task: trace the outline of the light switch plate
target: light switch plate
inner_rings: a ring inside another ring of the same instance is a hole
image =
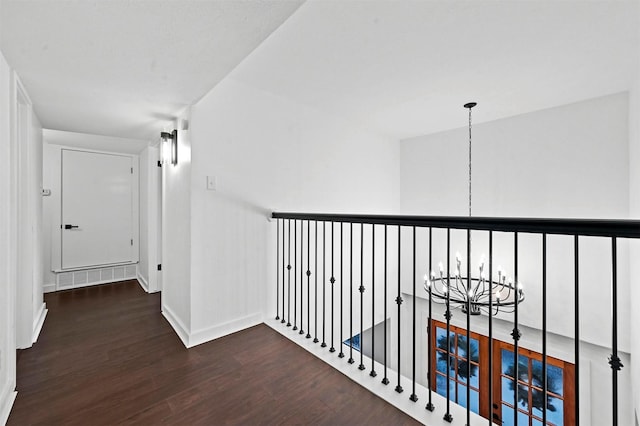
[[[215,176],[207,176],[207,190],[217,191],[217,180]]]

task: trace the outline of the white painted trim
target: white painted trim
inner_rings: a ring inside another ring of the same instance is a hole
[[[54,283],[43,284],[43,292],[45,293],[49,293],[54,292],[57,290],[56,287],[56,283],[54,282]]]
[[[399,394],[394,390],[398,380],[397,372],[388,369],[387,375],[391,382],[387,385],[381,384],[382,374],[385,366],[375,361],[375,369],[379,375],[373,378],[369,375],[371,364],[371,359],[363,355],[365,370],[358,370],[358,363],[350,364],[325,348],[313,343],[312,339],[306,339],[304,335],[291,332],[291,328],[283,327],[279,320],[272,319],[263,322],[268,326],[342,373],[348,378],[399,409],[423,424],[434,426],[448,426],[452,425],[443,419],[446,405],[446,399],[435,392],[432,393],[432,398],[435,409],[432,413],[425,409],[425,397],[428,393],[428,389],[416,382],[416,394],[420,398],[417,403],[410,401],[409,396],[412,390],[412,383],[411,379],[402,375],[399,382],[405,391]],[[450,404],[450,411],[454,419],[466,419],[466,409],[456,404]],[[487,420],[471,412],[471,425],[477,425],[485,424]],[[348,346],[344,345],[342,350],[348,354]]]
[[[27,194],[31,193],[31,176],[34,169],[31,139],[32,133],[32,125],[33,105],[27,92],[17,73],[13,71],[13,131],[12,138],[15,148],[14,161],[16,166],[14,180],[16,194],[14,199],[17,209],[15,224],[17,230],[15,248],[17,269],[15,278],[16,288],[16,308],[15,313],[16,347],[22,349],[31,347],[33,312],[32,300],[33,296],[33,277],[35,244],[31,227],[37,217],[34,206]],[[21,128],[23,114],[25,114],[24,135]]]
[[[62,273],[78,271],[82,271],[98,269],[119,267],[120,266],[127,266],[136,265],[139,263],[136,261],[131,261],[127,262],[123,262],[107,264],[93,265],[88,266],[78,267],[63,269],[54,269],[51,271],[57,274]]]
[[[139,259],[139,219],[134,219],[132,223],[132,236],[134,240],[134,244],[132,247],[132,259],[128,262],[123,262],[115,264],[94,265],[75,268],[62,268],[61,248],[62,240],[61,230],[59,227],[62,222],[61,213],[62,208],[61,187],[61,180],[62,172],[61,165],[62,151],[64,150],[129,157],[131,160],[134,170],[132,186],[132,214],[134,218],[139,216],[139,155],[135,154],[115,152],[103,151],[86,148],[54,144],[47,144],[53,149],[60,160],[51,166],[51,175],[56,177],[50,185],[51,195],[50,201],[53,206],[51,245],[51,268],[52,272],[67,272],[75,270],[81,270],[132,264],[138,263]]]
[[[188,347],[190,348],[216,339],[245,329],[262,323],[262,314],[261,312],[222,324],[198,330],[190,334]]]
[[[4,384],[4,388],[0,394],[0,425],[4,425],[7,423],[8,419],[10,413],[17,395],[17,393],[11,386],[10,381]]]
[[[181,320],[174,314],[172,310],[165,305],[162,305],[162,314],[172,327],[186,348],[189,348],[188,341],[189,343],[189,333],[187,327],[185,327]]]
[[[37,342],[40,333],[44,323],[48,310],[46,307],[46,303],[42,303],[38,313],[34,316],[34,320],[32,340],[33,343]]]
[[[147,282],[138,271],[137,274],[137,280],[142,289],[147,293],[149,293],[149,286]]]
[[[122,282],[131,280],[136,279],[135,275],[130,277],[124,277],[120,279],[114,279],[94,282],[90,283],[74,285],[61,287],[59,285],[56,291],[60,291],[71,290],[80,288],[89,287],[106,284]]]

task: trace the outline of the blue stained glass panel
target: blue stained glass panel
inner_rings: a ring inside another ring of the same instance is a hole
[[[472,387],[479,388],[479,368],[477,365],[471,364],[471,374],[472,372],[470,383]]]
[[[530,388],[527,386],[520,383],[519,386],[519,392],[518,397],[519,395],[518,406],[520,408],[529,411],[529,398]]]
[[[547,381],[548,391],[563,396],[563,390],[564,386],[563,379],[563,369],[559,367],[547,364]],[[533,374],[533,382],[535,383],[540,382],[536,386],[542,387],[543,383],[542,382],[542,361],[533,360],[532,364]]]
[[[458,401],[457,403],[461,406],[466,408],[467,404],[466,386],[462,384],[458,383],[457,385],[458,395]]]
[[[513,380],[502,377],[501,390],[501,400],[509,403],[513,405],[514,399],[514,392],[512,389],[513,384]]]
[[[446,396],[446,384],[447,380],[445,376],[437,375],[436,376],[436,392],[442,396]]]
[[[347,339],[342,343],[348,346],[351,345],[356,351],[360,351],[360,334],[357,334],[352,337],[348,339]]]
[[[458,397],[457,404],[465,408],[467,407],[467,387],[464,385],[459,383],[457,385]],[[470,409],[473,413],[479,414],[479,394],[477,391],[471,390],[470,393],[471,402]]]
[[[457,355],[465,360],[467,359],[467,343],[466,334],[458,334],[457,337]],[[470,348],[471,355],[470,359],[475,362],[479,362],[479,341],[471,336],[470,341]]]
[[[529,362],[528,364],[529,359],[528,357],[521,354],[518,355],[519,363],[518,369],[519,368],[518,374],[519,376],[519,380],[529,383]]]
[[[501,369],[502,373],[509,376],[509,377],[513,377],[511,373],[512,366],[514,365],[514,357],[513,352],[505,349],[502,349],[501,358],[501,364],[502,362]]]
[[[446,374],[446,369],[447,363],[446,358],[446,354],[443,353],[438,351],[437,353],[436,370],[441,373]],[[441,358],[445,357],[444,358],[444,359]]]
[[[436,377],[436,389],[437,393],[445,397],[446,399],[447,385],[447,377],[437,374]],[[456,401],[455,390],[455,382],[449,379],[450,399],[455,402]]]
[[[479,414],[479,392],[474,390],[471,390],[471,403],[470,408],[474,413]]]
[[[554,383],[554,388],[551,390],[555,393],[561,396],[563,396],[564,383],[563,370],[562,368],[555,366],[548,366],[547,371],[548,384]]]
[[[542,418],[543,416],[542,406],[536,405],[534,402],[534,407],[532,407],[532,414],[538,417]],[[534,394],[534,399],[537,395],[536,390],[533,390]]]
[[[515,424],[514,417],[514,413],[513,409],[503,404],[502,407],[502,421],[503,426],[512,426]]]
[[[560,426],[564,424],[563,419],[564,421],[564,413],[563,400],[558,398],[552,397],[549,400],[549,405],[547,411],[547,421],[554,423]]]

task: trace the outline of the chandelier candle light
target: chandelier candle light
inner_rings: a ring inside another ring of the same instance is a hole
[[[466,314],[469,305],[469,315],[479,315],[483,312],[496,316],[499,312],[513,312],[516,304],[524,301],[524,292],[521,283],[514,284],[501,267],[497,269],[498,281],[490,280],[486,277],[484,256],[483,255],[478,267],[479,274],[474,278],[468,270],[468,276],[462,276],[461,271],[462,260],[460,254],[456,253],[455,271],[445,273],[442,262],[439,263],[439,271],[438,276],[432,271],[424,276],[424,289],[433,299],[437,303],[447,304],[454,308],[461,308],[462,312]],[[464,105],[469,111],[469,178],[468,182],[469,194],[469,216],[471,216],[471,110],[477,104],[472,102]]]

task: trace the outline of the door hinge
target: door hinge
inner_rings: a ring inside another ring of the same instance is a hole
[[[133,174],[133,167],[131,167],[131,174]]]
[[[131,239],[130,242],[131,242],[131,246],[133,246],[133,239]]]
[[[162,163],[159,159],[157,162],[157,167],[162,167]]]
[[[160,264],[157,265],[157,270],[160,271],[162,270],[162,265]]]

